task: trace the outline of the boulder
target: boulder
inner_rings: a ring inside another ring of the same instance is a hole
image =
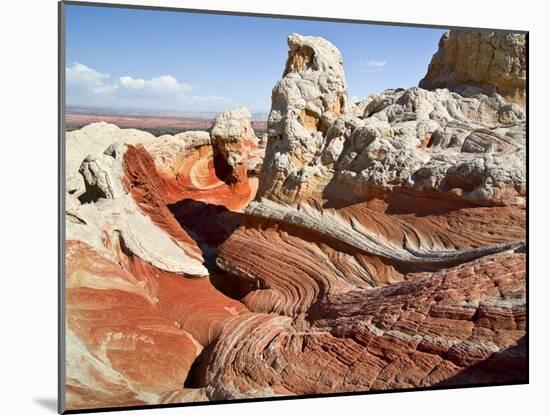
[[[257,147],[258,140],[251,125],[251,114],[246,108],[242,107],[236,109],[223,112],[217,115],[211,129],[211,138],[214,151],[214,164],[218,177],[225,182],[231,184],[247,184],[248,180],[247,173],[250,155],[252,147]]]

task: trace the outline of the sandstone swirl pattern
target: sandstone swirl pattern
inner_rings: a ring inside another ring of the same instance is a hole
[[[225,296],[211,284],[201,248],[170,210],[171,204],[187,197],[221,204],[226,209],[239,210],[255,195],[254,179],[247,180],[245,169],[243,181],[228,184],[217,177],[214,165],[214,145],[207,132],[189,132],[174,136],[157,137],[135,130],[123,130],[113,125],[98,123],[67,134],[67,153],[82,158],[79,168],[67,176],[66,214],[67,360],[67,407],[76,409],[204,400],[206,396],[201,388],[182,388],[194,362],[204,348],[217,337],[226,318],[249,312],[241,303]],[[250,114],[238,109],[236,116],[250,129]],[[250,133],[238,141],[245,148],[256,143]],[[96,138],[91,144],[86,139],[89,135]],[[75,180],[79,171],[82,181]]]
[[[250,113],[242,107],[219,114],[208,132],[194,131],[160,137],[99,122],[67,134],[66,248],[67,252],[67,392],[69,409],[181,402],[520,381],[526,381],[526,122],[524,96],[524,40],[521,36],[453,32],[444,36],[421,87],[387,90],[356,103],[349,100],[342,58],[338,49],[324,38],[289,35],[289,52],[282,79],[274,86],[265,151],[250,124]],[[458,62],[475,51],[480,55],[480,64],[469,72]]]
[[[289,38],[289,55],[283,76],[273,90],[268,143],[256,199],[248,205],[242,225],[222,244],[216,262],[221,269],[258,288],[242,294],[241,300],[255,315],[235,317],[205,360],[203,386],[211,398],[219,399],[295,394],[304,394],[525,380],[525,205],[526,201],[525,118],[523,107],[481,87],[455,92],[445,89],[428,90],[420,88],[387,90],[356,103],[349,102],[341,55],[327,40],[293,34]],[[509,53],[510,42],[501,41],[499,53]],[[512,70],[508,77],[521,76]],[[434,60],[445,54],[440,49]]]

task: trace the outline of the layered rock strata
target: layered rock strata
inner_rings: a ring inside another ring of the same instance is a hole
[[[462,266],[420,276],[412,280],[377,289],[347,289],[335,294],[325,294],[306,325],[289,316],[257,313],[231,318],[209,355],[209,362],[205,370],[204,383],[209,399],[227,399],[394,389],[447,385],[477,384],[525,380],[525,259],[523,254],[506,253],[487,257]],[[313,266],[309,272],[318,271]]]
[[[221,245],[216,264],[243,284],[240,300],[255,314],[234,318],[203,364],[201,381],[193,385],[205,388],[210,399],[222,399],[450,385],[524,381],[526,377],[525,320],[525,262],[526,144],[525,115],[521,106],[496,92],[479,87],[462,90],[409,88],[383,91],[355,104],[349,102],[341,54],[324,39],[294,35],[289,36],[289,56],[282,78],[274,88],[268,127],[269,138],[257,198],[248,205],[242,225]]]
[[[147,133],[124,130],[106,123],[98,123],[67,134],[67,151],[75,159],[86,151],[95,151],[83,157],[77,171],[67,175],[66,214],[66,243],[67,371],[66,388],[68,409],[79,409],[191,401],[207,399],[202,388],[185,388],[184,383],[197,357],[219,334],[227,318],[249,312],[244,305],[225,296],[212,285],[201,246],[171,212],[170,204],[191,195],[211,201],[218,201],[233,209],[240,209],[256,192],[245,172],[241,171],[237,181],[227,183],[216,175],[213,158],[215,138],[206,132],[191,132],[157,138]],[[248,130],[246,137],[233,137],[233,145],[247,147],[254,134]],[[250,120],[241,117],[241,123],[250,129]],[[85,141],[88,136],[96,137],[92,144]],[[216,129],[222,135],[224,125]],[[181,172],[188,174],[180,181]],[[247,115],[241,108],[237,113]]]
[[[282,77],[273,90],[265,152],[250,125],[250,113],[242,107],[219,115],[209,132],[189,132],[158,137],[105,124],[94,124],[67,134],[67,153],[72,155],[67,174],[67,392],[70,409],[100,407],[473,384],[524,382],[526,378],[526,117],[520,99],[522,36],[500,34],[452,33],[445,35],[420,88],[386,90],[355,104],[349,101],[341,53],[325,39],[294,34],[288,37],[289,53]],[[480,54],[479,66],[470,70],[485,76],[465,75],[457,60],[474,52]],[[251,177],[262,157],[260,178]]]

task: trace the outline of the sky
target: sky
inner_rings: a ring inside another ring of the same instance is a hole
[[[424,75],[444,29],[403,27],[366,24],[204,14],[181,12],[68,5],[66,11],[66,105],[121,109],[136,109],[189,112],[217,112],[243,105],[253,112],[269,112],[272,88],[282,76],[288,50],[286,39],[291,32],[324,37],[340,49],[342,55],[350,97],[355,101],[388,88],[415,86]]]

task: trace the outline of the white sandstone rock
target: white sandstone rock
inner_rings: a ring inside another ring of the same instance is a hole
[[[82,164],[81,170],[85,184],[86,193],[81,196],[87,203],[80,204],[74,195],[67,195],[66,212],[66,240],[79,240],[91,246],[104,256],[115,260],[118,253],[113,247],[118,245],[147,262],[162,270],[182,275],[203,276],[208,275],[208,271],[202,263],[202,258],[185,245],[174,240],[163,230],[158,227],[141,211],[132,197],[122,183],[123,173],[123,159],[126,149],[126,145],[117,144],[110,146],[104,153],[87,157]]]
[[[426,90],[421,88],[391,89],[372,95],[355,105],[349,103],[341,55],[335,47],[324,39],[293,34],[289,38],[289,56],[283,78],[275,86],[272,97],[272,109],[268,122],[269,143],[264,160],[258,196],[291,205],[309,197],[328,197],[332,195],[352,199],[365,199],[373,188],[384,191],[405,188],[415,191],[437,191],[444,197],[459,197],[480,205],[524,204],[526,175],[525,154],[525,114],[519,105],[508,102],[498,94],[484,95],[484,89],[471,85],[460,90],[462,94],[444,89]],[[322,176],[306,173],[311,171],[324,172]]]

